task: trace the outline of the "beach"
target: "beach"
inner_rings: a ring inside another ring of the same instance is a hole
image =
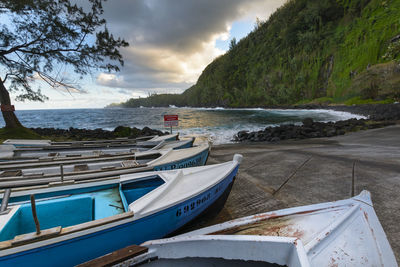
[[[398,223],[400,219],[399,207],[400,203],[400,124],[383,128],[357,132],[329,138],[318,138],[302,140],[289,140],[276,143],[268,143],[264,142],[232,144],[213,146],[208,164],[220,163],[231,160],[235,153],[241,153],[244,158],[232,190],[223,209],[214,217],[196,221],[191,229],[202,227],[249,215],[286,208],[345,199],[358,194],[364,189],[370,191],[374,208],[381,223],[398,261],[400,260],[400,231]]]

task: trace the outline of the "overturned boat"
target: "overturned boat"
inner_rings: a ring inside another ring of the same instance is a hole
[[[382,227],[374,211],[369,192],[364,191],[359,195],[350,199],[287,209],[264,213],[238,219],[187,233],[177,237],[146,242],[140,247],[132,248],[132,251],[141,251],[129,259],[129,252],[120,253],[111,260],[110,255],[100,258],[101,262],[107,262],[109,266],[120,263],[124,266],[232,266],[266,266],[288,266],[292,267],[303,266],[397,266],[396,260]]]
[[[19,203],[12,205],[2,204],[0,219],[0,266],[9,266],[72,266],[89,260],[132,244],[139,244],[149,239],[160,238],[173,232],[185,225],[203,212],[230,190],[239,167],[242,155],[235,155],[233,161],[220,164],[176,170],[142,173],[125,175],[118,179],[70,185],[50,186],[20,192]]]

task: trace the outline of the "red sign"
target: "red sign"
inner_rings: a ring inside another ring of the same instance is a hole
[[[164,115],[164,121],[177,121],[178,119],[178,115]]]
[[[167,127],[178,126],[178,115],[164,115],[164,127]]]

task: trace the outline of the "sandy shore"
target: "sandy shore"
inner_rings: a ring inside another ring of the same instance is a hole
[[[365,189],[370,191],[375,210],[384,229],[398,261],[400,261],[400,187],[400,124],[384,128],[358,132],[330,138],[319,138],[295,141],[284,141],[277,144],[265,143],[237,144],[213,146],[208,164],[218,163],[231,160],[234,153],[242,153],[244,159],[239,171],[239,176],[223,209],[216,217],[198,222],[196,228],[262,212],[297,206],[344,199],[351,197],[354,191],[355,196]]]

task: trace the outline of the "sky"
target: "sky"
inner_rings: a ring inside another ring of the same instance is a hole
[[[65,68],[64,75],[79,85],[84,93],[69,93],[49,88],[44,84],[40,84],[43,93],[50,97],[45,103],[31,102],[19,102],[13,101],[16,109],[88,108],[101,108],[111,103],[119,103],[132,98],[145,97],[154,93],[181,93],[186,89],[195,84],[202,71],[213,59],[227,52],[231,38],[241,39],[254,29],[257,18],[264,21],[286,0],[134,0],[130,1],[122,0],[109,0],[104,5],[104,14],[109,31],[129,42],[130,46],[121,50],[125,63],[120,72],[116,73],[94,72],[81,80],[74,76]]]

